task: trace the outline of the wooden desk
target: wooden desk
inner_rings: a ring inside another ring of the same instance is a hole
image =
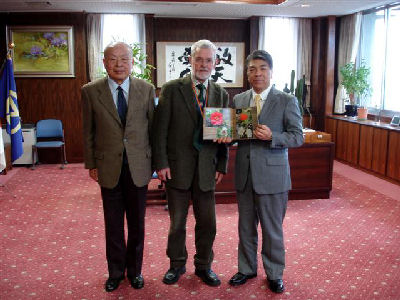
[[[292,188],[289,193],[289,199],[293,200],[312,199],[325,199],[329,198],[332,187],[333,159],[336,145],[332,142],[325,143],[305,144],[298,148],[293,148],[289,149],[289,160],[291,168]],[[232,203],[236,202],[236,192],[234,186],[234,171],[236,152],[236,146],[231,146],[229,153],[228,173],[224,177],[221,183],[216,186],[216,204],[227,203]],[[147,204],[166,204],[164,189],[155,189],[149,191]]]
[[[305,144],[298,148],[289,148],[289,160],[291,168],[292,189],[289,193],[289,199],[295,200],[306,199],[327,199],[329,198],[332,187],[333,162],[335,150],[335,145],[332,141],[325,143]]]
[[[291,168],[292,188],[289,193],[289,199],[293,200],[308,199],[325,199],[329,198],[332,187],[333,160],[334,156],[334,142],[305,144],[298,148],[289,148],[289,160]],[[232,196],[235,196],[234,181],[234,169],[236,153],[236,147],[230,147],[229,155],[228,174],[225,175],[222,182],[216,188],[216,202],[221,203],[232,202]]]

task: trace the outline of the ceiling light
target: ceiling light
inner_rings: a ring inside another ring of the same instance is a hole
[[[221,0],[217,0],[215,1],[214,2],[214,3],[223,4],[248,4],[247,2],[243,1],[231,1]]]
[[[34,1],[30,2],[25,2],[25,6],[26,5],[31,8],[47,8],[51,6],[52,6],[51,2],[47,1]]]

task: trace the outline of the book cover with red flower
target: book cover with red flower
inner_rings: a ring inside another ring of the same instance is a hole
[[[258,125],[256,107],[251,107],[238,109],[206,107],[204,111],[203,128],[203,140],[210,140],[225,137],[230,137],[233,139],[250,139],[254,138],[253,133],[253,129]]]

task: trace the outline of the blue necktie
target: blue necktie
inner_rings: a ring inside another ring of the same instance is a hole
[[[119,85],[117,89],[118,90],[117,105],[118,113],[122,124],[123,124],[124,127],[126,123],[126,121],[127,105],[126,100],[124,95],[123,90]]]

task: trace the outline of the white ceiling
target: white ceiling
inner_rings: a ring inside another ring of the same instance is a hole
[[[216,1],[212,3],[188,2],[160,2],[144,1],[122,0],[51,0],[47,1],[37,0],[0,0],[0,11],[5,12],[36,12],[51,11],[74,12],[83,11],[97,13],[141,13],[154,14],[159,17],[192,17],[215,18],[246,18],[252,16],[279,16],[302,17],[314,17],[332,15],[339,16],[397,2],[393,0],[288,0],[279,5],[249,4],[230,1]]]

